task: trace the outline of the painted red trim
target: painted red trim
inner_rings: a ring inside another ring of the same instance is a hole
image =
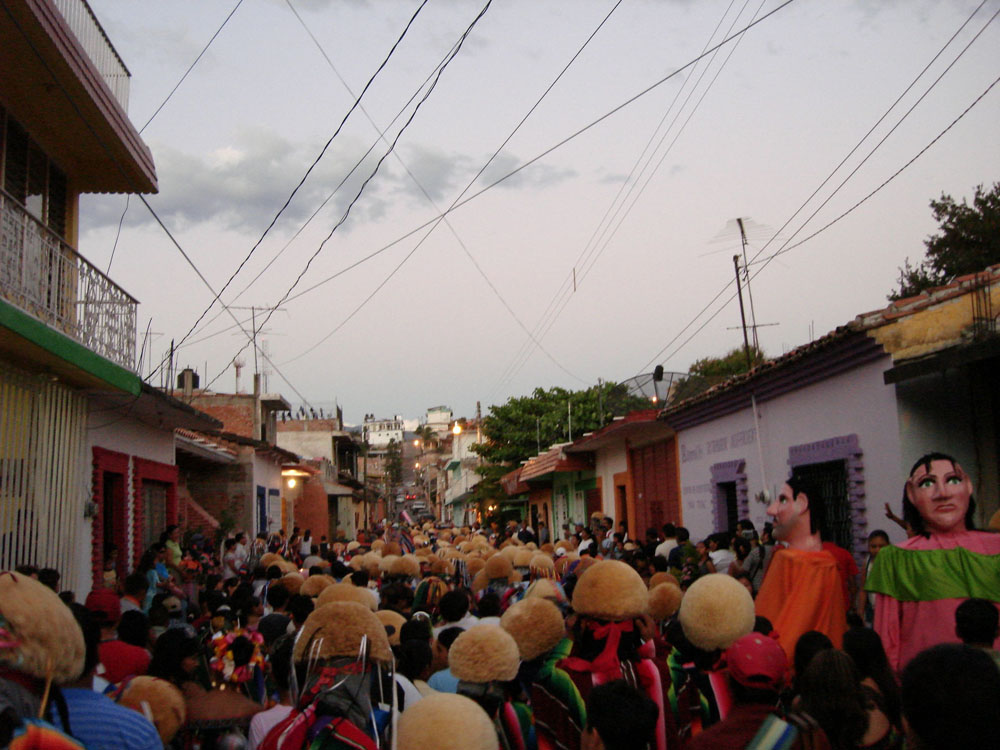
[[[153,481],[167,485],[167,492],[165,514],[167,524],[175,523],[178,515],[177,506],[177,490],[178,470],[177,466],[140,458],[133,458],[134,480],[134,513],[133,537],[135,554],[137,559],[144,552],[142,548],[145,525],[143,495],[143,484],[147,481]]]
[[[101,586],[103,579],[104,520],[105,516],[104,499],[104,472],[122,475],[124,487],[128,480],[129,466],[129,456],[124,454],[98,447],[92,447],[93,485],[92,499],[98,510],[92,521],[92,542],[91,561],[94,586]],[[113,543],[117,546],[120,556],[120,565],[127,569],[131,568],[127,556],[127,548],[126,523],[118,524],[119,533]]]

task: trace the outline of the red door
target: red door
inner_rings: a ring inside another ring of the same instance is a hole
[[[637,529],[630,530],[634,538],[641,538],[647,528],[659,528],[667,522],[678,524],[680,519],[677,485],[677,466],[673,438],[630,450],[634,486]]]

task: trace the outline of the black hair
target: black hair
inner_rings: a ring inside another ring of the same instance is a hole
[[[767,617],[760,615],[755,615],[755,623],[753,629],[754,632],[764,635],[770,635],[773,630],[773,625]]]
[[[983,747],[988,738],[1000,736],[1000,671],[989,655],[983,650],[959,644],[941,644],[921,652],[908,663],[902,674],[902,708],[911,730],[919,739],[920,747],[929,750]]]
[[[60,574],[55,568],[42,568],[38,573],[38,581],[58,593],[59,589]]]
[[[464,630],[463,628],[455,626],[448,627],[438,633],[437,640],[447,651],[450,648],[454,641]]]
[[[843,649],[855,662],[861,679],[870,678],[875,682],[885,702],[886,714],[893,726],[900,727],[901,709],[899,687],[889,663],[880,637],[874,630],[863,627],[850,628],[844,635],[842,645]]]
[[[850,656],[840,650],[828,649],[816,654],[798,679],[803,710],[817,721],[826,734],[834,750],[845,750],[858,747],[868,725],[868,715],[857,668]]]
[[[445,622],[457,622],[463,618],[468,612],[469,608],[469,600],[467,596],[464,592],[456,590],[452,590],[445,593],[441,598],[439,604],[439,611],[442,617]]]
[[[201,649],[198,639],[187,634],[184,628],[167,629],[163,634],[158,637],[154,645],[152,658],[147,672],[149,675],[167,680],[179,686],[183,682],[191,680],[191,676],[185,673],[182,668],[182,662],[187,657],[197,655]]]
[[[655,702],[623,680],[617,680],[592,688],[586,704],[588,726],[596,730],[607,750],[632,750],[646,746],[653,738],[659,715],[659,709]]]
[[[488,591],[482,595],[477,606],[477,612],[479,617],[499,616],[501,613],[501,604],[499,595],[493,592]]]
[[[144,574],[136,572],[127,575],[124,581],[124,594],[136,597],[145,593],[148,589],[149,583]]]
[[[805,467],[795,467],[786,482],[792,491],[792,499],[797,498],[799,494],[803,494],[807,497],[810,516],[810,533],[820,533],[821,537],[825,537],[825,503],[820,482],[805,472]]]
[[[668,522],[662,526],[662,530],[665,537],[670,538],[676,535],[677,530],[674,524]],[[656,531],[651,529],[654,533]]]
[[[427,639],[409,639],[401,642],[398,651],[399,659],[396,670],[412,681],[418,679],[423,672],[430,666],[433,660],[433,652]]]
[[[930,533],[926,528],[922,517],[917,509],[909,499],[906,489],[904,484],[903,499],[903,516],[904,520],[916,534],[929,538]],[[926,472],[930,472],[932,461],[949,461],[955,470],[959,470],[959,465],[954,457],[940,452],[930,452],[920,457],[913,465],[908,474],[908,482],[918,468],[923,467]],[[974,498],[970,492],[968,508],[965,517],[965,529],[975,529],[974,515],[976,506]]]
[[[808,665],[815,656],[822,651],[834,648],[833,644],[829,637],[819,631],[811,630],[801,635],[795,645],[793,659],[794,668],[797,680],[803,675]]]
[[[889,537],[886,531],[880,529],[876,529],[868,534],[867,541],[870,542],[876,538],[882,538],[889,542]]]
[[[283,574],[281,568],[277,565],[271,565],[267,568],[266,575],[267,580],[276,580],[282,578]]]
[[[290,597],[287,607],[287,611],[291,616],[296,626],[300,627],[305,621],[315,608],[315,602],[312,597],[300,594],[296,594]]]
[[[1000,615],[995,604],[987,600],[979,598],[971,598],[962,602],[955,611],[956,634],[966,645],[977,645],[991,644],[996,640],[1000,623]]]
[[[676,527],[676,538],[679,544],[689,541],[690,537],[690,533],[688,529],[684,527]]]
[[[291,595],[287,588],[282,585],[269,585],[266,596],[267,602],[273,609],[283,609],[287,604]]]
[[[354,571],[350,575],[350,580],[352,584],[358,587],[367,588],[370,579],[370,575],[366,568]]]
[[[429,643],[433,637],[433,631],[430,623],[426,618],[408,620],[400,628],[400,643],[402,644],[411,640],[417,640]]]
[[[85,653],[83,669],[78,678],[85,677],[93,672],[99,661],[98,649],[101,637],[101,627],[90,611],[78,603],[74,603],[69,606],[82,632],[85,646]]]
[[[117,626],[118,638],[125,643],[143,648],[149,648],[149,625],[146,615],[137,609],[123,612]]]
[[[750,687],[742,684],[737,681],[730,674],[729,681],[729,688],[735,703],[743,705],[761,704],[771,706],[775,706],[780,696],[779,691],[765,688],[760,686]]]

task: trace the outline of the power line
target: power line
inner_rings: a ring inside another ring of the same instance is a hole
[[[347,220],[352,209],[359,199],[367,186],[378,173],[381,166],[415,118],[421,107],[434,91],[444,72],[461,50],[466,39],[491,6],[493,0],[488,0],[462,35],[451,56],[438,71],[431,85],[417,104],[413,111],[396,134],[387,152],[381,156],[370,175],[363,182],[345,210],[343,215],[312,254],[295,280],[276,305],[280,306],[286,302],[295,288],[308,271],[312,263],[333,235]],[[260,328],[264,327],[274,313],[272,309],[260,324]],[[230,366],[248,344],[244,344],[230,362]],[[206,388],[220,376],[221,372],[206,387]],[[227,365],[222,372],[229,369]]]
[[[84,117],[79,105],[52,70],[47,60],[36,47],[34,42],[5,4],[3,9],[17,28],[36,56],[56,83],[68,102],[105,153],[127,181],[154,218],[164,230],[175,246],[206,286],[212,291],[211,285],[173,236],[142,194],[138,192],[135,180],[123,166],[116,155],[110,148],[88,119]],[[293,384],[275,367],[280,377],[307,403],[309,402],[295,389]],[[230,311],[230,315],[236,320],[235,316]],[[250,336],[244,329],[244,335]]]
[[[361,93],[354,101],[333,133],[309,166],[304,174],[253,246],[206,308],[198,317],[186,334],[181,338],[179,343],[183,344],[214,305],[243,268],[292,201],[342,129],[350,116],[359,105],[361,100],[379,74],[383,70],[428,1],[423,0],[413,14],[385,57],[366,83]]]
[[[789,245],[793,239],[817,213],[813,212],[781,246],[763,262],[750,278],[755,278],[775,257],[800,246],[843,219],[880,191],[925,153],[949,131],[1000,82],[999,77],[943,130],[913,157],[874,190],[830,222],[794,245]],[[875,124],[817,188],[774,235],[778,236],[859,147],[894,108],[906,93],[911,89],[985,4],[984,0],[952,36]],[[728,282],[699,313],[639,370],[644,371],[655,362],[727,291],[733,282]],[[667,361],[674,356],[712,321],[736,296],[731,294],[723,304],[688,337],[667,356]],[[945,73],[954,65],[997,16],[999,12],[994,14],[948,66]],[[774,236],[751,258],[751,264],[773,241]],[[928,88],[918,101],[922,100],[941,79],[943,72]],[[824,205],[844,186],[844,180],[825,201]],[[914,110],[912,106],[893,128],[890,133]],[[865,158],[865,162],[885,140],[884,137]],[[847,178],[856,173],[856,167]]]
[[[193,69],[240,6],[244,0],[238,0],[236,4],[182,76],[138,132],[141,135],[170,99]],[[125,205],[121,216],[105,274],[110,273],[111,266],[113,261],[124,220],[129,208],[130,196],[127,195]]]
[[[546,336],[571,300],[576,288],[584,281],[619,229],[695,114],[744,37],[740,35],[730,48],[726,57],[681,126],[653,169],[648,169],[656,152],[662,145],[710,68],[721,47],[716,47],[677,112],[653,149],[649,148],[669,116],[687,83],[679,89],[609,206],[574,265],[572,277],[567,277],[554,295],[535,328],[539,339]],[[528,361],[532,353],[531,342],[524,342],[503,372],[491,392],[495,392],[505,386]],[[703,54],[708,48],[732,7],[732,1],[713,30],[703,49]],[[625,204],[633,196],[639,178],[632,180],[638,168],[640,176],[648,171],[648,177],[626,209]],[[725,34],[730,33],[750,1],[746,0],[740,10],[734,17]],[[577,279],[576,268],[581,262],[585,266],[581,275]],[[608,233],[613,217],[619,217],[617,225]],[[762,0],[752,18],[759,13],[766,0]],[[648,150],[649,155],[640,170],[639,165]],[[631,181],[631,186],[622,198],[622,192]],[[598,251],[599,235],[603,237],[603,243]]]
[[[344,326],[369,301],[375,296],[443,221],[452,233],[464,253],[514,320],[547,356],[553,363],[567,374],[583,383],[587,382],[570,371],[563,365],[535,339],[532,333],[519,318],[474,257],[447,217],[447,212],[441,212],[427,192],[399,156],[395,154],[397,159],[434,209],[440,214],[438,221],[432,224],[417,244],[363,302],[357,307],[339,324],[314,344],[285,362],[285,364],[300,358],[326,341]],[[621,4],[622,0],[618,0],[541,95],[477,173],[461,192],[452,205],[463,196],[524,124],[606,23]],[[332,61],[324,54],[329,64],[333,67]],[[370,123],[378,130],[376,125],[369,116]]]

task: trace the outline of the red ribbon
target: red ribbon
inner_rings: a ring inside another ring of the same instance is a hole
[[[594,672],[600,674],[620,672],[621,666],[618,654],[619,646],[622,634],[634,632],[635,626],[632,620],[604,623],[592,620],[586,620],[583,624],[585,628],[591,631],[596,640],[606,640],[605,644],[600,654],[592,661],[587,661],[579,657],[570,656],[563,660],[564,664],[573,670]]]

